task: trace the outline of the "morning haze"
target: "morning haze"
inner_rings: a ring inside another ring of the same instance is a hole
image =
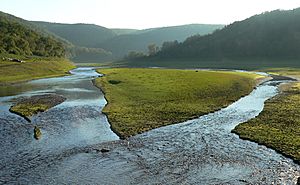
[[[225,0],[187,0],[183,1],[177,0],[126,0],[87,0],[83,1],[79,0],[45,0],[41,1],[37,0],[1,0],[0,5],[0,10],[23,18],[29,20],[54,22],[65,23],[88,23],[95,24],[111,28],[128,28],[141,29],[157,27],[180,25],[193,23],[212,24],[229,24],[235,21],[241,20],[251,16],[257,14],[267,11],[278,9],[291,9],[300,6],[300,2],[296,0],[288,0],[284,1],[278,0]]]

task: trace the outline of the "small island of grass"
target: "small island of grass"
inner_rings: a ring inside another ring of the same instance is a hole
[[[262,77],[253,74],[237,72],[189,70],[161,69],[140,69],[117,68],[113,69],[99,69],[98,72],[106,75],[100,78],[96,79],[95,84],[103,90],[108,101],[108,105],[102,110],[108,117],[112,128],[122,139],[140,133],[159,127],[184,121],[198,117],[226,106],[251,92],[255,84],[255,79]]]
[[[13,105],[10,109],[10,112],[17,114],[23,117],[28,121],[30,122],[30,117],[40,112],[43,112],[65,101],[67,99],[59,95],[51,94],[46,94],[44,95],[37,95],[26,98],[22,98],[21,100],[17,100],[17,103]]]

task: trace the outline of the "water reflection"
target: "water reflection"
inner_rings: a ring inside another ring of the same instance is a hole
[[[32,159],[37,156],[45,158],[55,155],[60,155],[66,150],[78,147],[84,147],[88,145],[107,141],[118,140],[118,136],[111,131],[110,126],[105,115],[101,113],[102,108],[105,106],[106,102],[101,91],[92,84],[92,79],[100,75],[92,68],[78,68],[71,71],[72,75],[63,77],[34,80],[29,82],[7,86],[0,86],[0,170],[0,185],[3,178],[7,178],[6,180],[11,182],[20,171],[25,171],[28,166],[34,165]],[[47,111],[34,116],[30,124],[22,118],[9,112],[10,107],[16,98],[21,97],[47,93],[53,93],[64,96],[68,99],[61,104]],[[42,138],[38,141],[33,138],[33,126],[38,126],[42,132]]]

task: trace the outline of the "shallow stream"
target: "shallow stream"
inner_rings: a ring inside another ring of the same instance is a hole
[[[65,77],[37,80],[7,88],[0,88],[0,183],[15,184],[273,184],[296,184],[297,179],[300,175],[300,168],[290,160],[270,149],[252,142],[239,139],[237,135],[231,133],[232,129],[239,124],[257,116],[262,110],[266,100],[276,95],[278,83],[270,82],[260,85],[250,94],[227,107],[219,111],[182,123],[160,128],[132,137],[127,140],[121,140],[112,132],[105,116],[100,112],[106,102],[101,92],[93,86],[91,80],[100,75],[91,68],[79,68],[72,71],[73,75]],[[20,96],[27,96],[45,93],[56,93],[66,97],[67,101],[45,112],[33,117],[31,123],[16,115],[12,114],[8,111],[13,99]],[[42,139],[38,141],[33,138],[33,125],[38,125],[42,130]],[[100,152],[103,148],[111,150],[108,152]],[[17,93],[14,89],[18,89]]]

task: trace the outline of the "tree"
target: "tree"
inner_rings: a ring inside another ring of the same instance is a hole
[[[148,45],[148,52],[149,56],[155,55],[159,50],[159,48],[160,47],[156,46],[156,44],[152,44]]]
[[[142,52],[134,51],[130,51],[126,57],[124,58],[127,59],[135,59],[147,56]]]
[[[45,36],[20,23],[11,20],[7,17],[0,14],[0,52],[2,53],[22,55],[27,55],[50,56],[61,57],[65,55],[64,45],[60,42],[52,37]]]
[[[176,47],[178,45],[178,41],[176,40],[174,41],[167,41],[162,44],[161,50],[163,51],[173,47]]]

